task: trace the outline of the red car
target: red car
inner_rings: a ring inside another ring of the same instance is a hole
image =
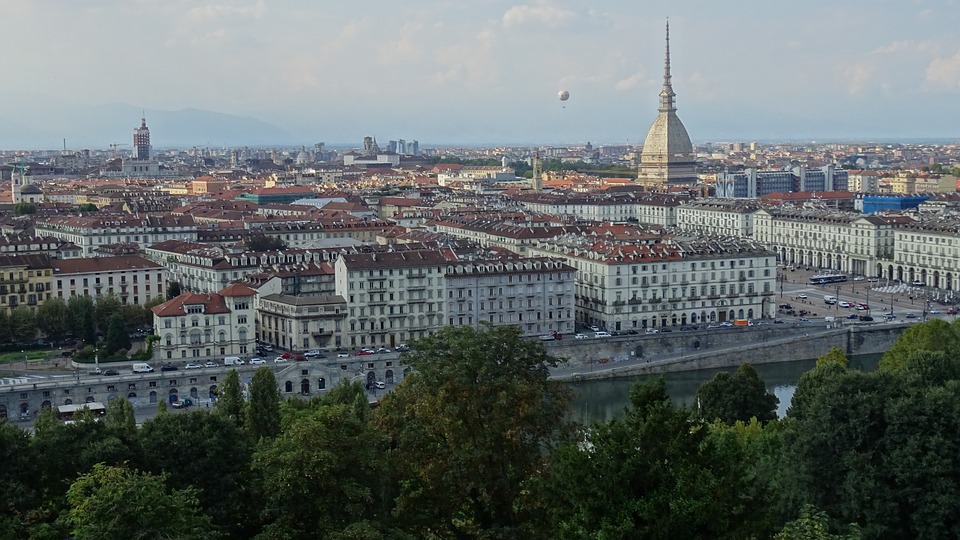
[[[356,354],[358,356],[371,355],[376,353],[373,350],[366,348],[357,351]]]

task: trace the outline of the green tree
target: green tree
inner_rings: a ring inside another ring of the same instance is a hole
[[[705,421],[712,421],[716,419],[728,424],[732,424],[738,421],[747,422],[753,417],[762,422],[768,422],[775,419],[779,399],[773,394],[767,391],[764,383],[751,364],[742,364],[733,375],[727,372],[720,372],[709,381],[702,384],[697,392],[697,401],[699,405],[699,414]]]
[[[259,367],[253,375],[249,388],[250,400],[247,409],[247,426],[255,440],[262,438],[271,438],[279,434],[281,421],[280,414],[280,393],[273,370],[267,367]]]
[[[29,434],[24,430],[7,422],[0,422],[0,463],[4,463],[0,470],[0,538],[23,538],[28,537],[24,528],[28,513],[39,504],[34,487],[33,479],[40,472],[35,469],[36,462],[31,453]]]
[[[729,437],[714,438],[704,424],[692,418],[689,411],[675,408],[666,393],[664,380],[660,379],[635,385],[630,393],[631,406],[623,418],[596,425],[583,433],[581,439],[564,446],[553,455],[544,479],[545,508],[553,527],[552,538],[569,539],[592,538],[626,539],[631,538],[738,538],[761,537],[770,523],[770,512],[766,505],[769,495],[753,483],[748,456],[742,446]]]
[[[884,354],[877,369],[886,370],[899,370],[911,353],[917,351],[941,351],[955,356],[960,348],[960,321],[955,321],[951,324],[939,319],[935,319],[924,323],[911,325]]]
[[[119,353],[124,354],[129,351],[132,345],[126,324],[121,312],[114,313],[108,325],[105,341],[102,350],[102,355],[109,358]]]
[[[89,203],[85,203],[78,206],[77,209],[81,212],[97,212],[98,208],[95,204]]]
[[[563,384],[548,379],[549,367],[556,364],[539,342],[522,338],[519,328],[484,326],[478,329],[467,326],[451,327],[419,341],[406,358],[413,370],[394,391],[384,397],[374,414],[375,426],[392,440],[388,454],[394,477],[394,514],[408,531],[417,536],[488,538],[537,536],[541,512],[532,510],[525,485],[542,468],[545,452],[562,440],[565,416],[571,393]]]
[[[59,339],[67,332],[70,327],[69,314],[67,304],[62,298],[54,297],[43,302],[39,307],[36,314],[38,328],[47,336],[55,339]]]
[[[178,490],[194,486],[200,490],[197,494],[202,509],[213,518],[215,524],[232,538],[249,538],[257,527],[262,498],[251,495],[249,481],[253,450],[246,435],[231,421],[222,416],[203,410],[185,414],[165,414],[146,421],[138,434],[143,448],[145,469],[155,474],[167,473],[167,485]]]
[[[230,370],[227,374],[220,386],[215,407],[217,412],[234,421],[237,426],[242,426],[244,418],[244,400],[240,384],[238,373],[234,370]]]
[[[37,329],[37,321],[35,312],[26,306],[19,306],[11,312],[10,323],[11,329],[18,340],[30,342],[36,337]]]
[[[175,298],[181,294],[182,294],[182,285],[178,282],[170,282],[167,287],[166,298],[168,300]]]
[[[174,538],[183,540],[194,539],[203,540],[221,537],[208,516],[201,513],[194,489],[170,490],[164,483],[166,478],[97,463],[91,472],[81,475],[70,487],[67,494],[67,500],[70,506],[69,516],[72,537],[82,540],[87,539],[123,538],[148,540]]]
[[[818,366],[829,364],[834,364],[845,368],[848,363],[846,356],[843,350],[837,347],[833,347],[832,349],[817,359],[816,364]]]
[[[386,442],[369,424],[358,419],[349,405],[325,405],[314,409],[294,412],[294,417],[282,434],[261,446],[254,458],[253,471],[261,480],[267,524],[261,537],[299,539],[325,538],[336,539],[380,539],[379,525],[386,509],[381,497],[380,478],[385,474],[381,457]]]
[[[27,202],[21,202],[14,205],[14,214],[18,216],[25,215],[31,215],[37,213],[37,207],[35,204]]]
[[[95,307],[92,298],[88,296],[72,296],[67,302],[69,316],[70,326],[79,338],[85,343],[91,345],[96,345],[96,328]]]
[[[137,433],[135,412],[130,402],[124,398],[118,398],[110,402],[105,419],[106,426],[115,433],[125,433],[131,437],[135,437]]]
[[[800,515],[797,519],[786,524],[782,530],[774,536],[774,540],[860,540],[861,536],[858,527],[852,526],[853,531],[846,535],[837,535],[829,532],[829,519],[826,513],[815,509],[809,505],[805,505],[801,511]]]
[[[14,340],[15,336],[11,330],[10,317],[6,310],[0,310],[0,343],[5,343]]]
[[[114,293],[110,293],[99,297],[95,304],[95,318],[97,329],[105,333],[109,330],[110,325],[115,315],[123,314],[123,304],[119,297]]]

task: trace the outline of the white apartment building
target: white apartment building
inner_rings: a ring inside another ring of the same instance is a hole
[[[754,239],[774,251],[781,262],[868,276],[880,275],[884,264],[894,260],[895,226],[906,218],[900,216],[889,217],[818,209],[776,208],[759,210],[754,213]]]
[[[456,257],[450,250],[431,250],[344,254],[336,260],[336,294],[346,300],[349,313],[345,322],[346,347],[381,346],[391,347],[425,336],[442,328],[445,321],[444,306],[446,265]]]
[[[177,216],[156,214],[147,216],[125,215],[83,216],[67,216],[42,218],[37,221],[34,228],[36,236],[49,236],[62,239],[77,245],[82,251],[83,257],[95,257],[97,248],[107,245],[136,243],[144,247],[167,240],[197,241],[197,226],[191,216]]]
[[[528,246],[536,244],[538,241],[554,237],[565,232],[580,229],[576,227],[542,226],[526,226],[509,224],[494,220],[482,219],[456,220],[452,218],[434,220],[427,224],[427,228],[433,232],[469,239],[486,248],[502,248],[524,256]]]
[[[253,301],[256,292],[243,284],[233,284],[216,293],[184,293],[153,308],[155,333],[161,338],[154,345],[154,357],[157,361],[186,360],[193,362],[213,361],[221,365],[225,356],[247,356],[253,353],[255,341],[255,311]]]
[[[73,296],[91,296],[95,300],[103,295],[116,294],[124,304],[144,304],[153,298],[165,295],[166,271],[163,266],[140,256],[126,256],[52,260],[53,274],[52,280],[53,294],[60,298],[68,299]]]
[[[936,218],[925,218],[905,225],[895,230],[895,241],[896,247],[893,260],[883,266],[881,275],[890,279],[898,279],[905,282],[954,291],[960,290],[960,220],[955,217],[940,217]]]
[[[688,201],[676,208],[676,226],[678,230],[700,236],[709,236],[749,238],[753,236],[753,213],[760,208],[758,204],[752,201],[740,199],[711,198]]]
[[[529,252],[542,256],[561,256],[577,270],[575,293],[577,322],[615,331],[771,317],[775,316],[776,259],[772,252],[749,240],[732,238],[678,242],[670,241],[648,244],[601,242],[564,238],[543,243]]]
[[[560,258],[523,258],[500,260],[461,260],[446,267],[446,321],[449,326],[476,325],[485,322],[496,326],[505,324],[517,326],[528,336],[549,334],[555,332],[566,334],[574,332],[575,311],[574,298],[575,270]]]
[[[566,195],[532,194],[514,196],[514,200],[522,205],[527,211],[589,221],[622,223],[635,220],[640,223],[665,227],[676,226],[677,218],[676,210],[685,199],[667,195],[643,193],[618,193],[612,194]]]

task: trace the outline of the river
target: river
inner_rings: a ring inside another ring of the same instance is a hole
[[[637,381],[648,380],[657,375],[644,375],[613,379],[601,379],[567,383],[574,389],[576,396],[572,404],[571,419],[587,425],[623,416],[625,407],[629,406],[629,390]],[[778,416],[783,417],[786,413],[800,377],[815,365],[816,358],[802,361],[760,364],[754,366],[767,388],[779,398]],[[665,373],[664,377],[668,393],[676,405],[693,407],[698,387],[722,371],[734,372],[736,368],[729,368]],[[848,362],[851,368],[869,371],[875,369],[882,354],[857,355]]]

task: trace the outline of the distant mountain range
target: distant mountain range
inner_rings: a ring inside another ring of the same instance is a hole
[[[204,146],[261,146],[302,144],[300,140],[286,131],[259,119],[191,108],[172,111],[140,108],[126,104],[110,104],[94,106],[78,106],[52,100],[42,106],[22,103],[14,105],[7,103],[0,112],[0,149],[11,150],[58,149],[63,147],[65,137],[67,150],[108,149],[111,143],[123,144],[122,149],[130,149],[134,129],[139,127],[141,117],[145,115],[151,134],[151,145],[156,148]]]

